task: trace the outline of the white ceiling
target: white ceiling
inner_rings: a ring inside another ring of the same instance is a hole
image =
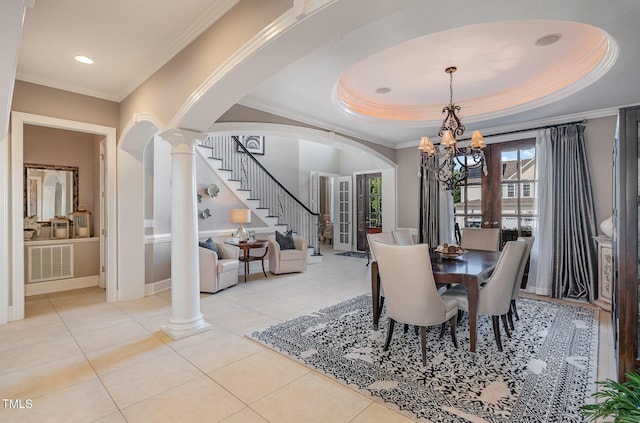
[[[438,116],[432,114],[405,121],[373,119],[346,112],[336,99],[335,88],[343,75],[346,86],[387,107],[441,109],[449,100],[449,77],[443,70],[452,64],[459,68],[453,79],[454,101],[461,106],[463,120],[469,130],[482,128],[484,133],[498,132],[535,123],[611,114],[616,107],[640,103],[640,86],[636,77],[640,68],[640,0],[605,1],[595,0],[485,1],[469,0],[436,3],[430,0],[407,0],[403,10],[361,27],[348,34],[337,34],[333,41],[289,65],[254,89],[240,104],[389,146],[404,146],[416,143],[421,135],[433,136],[437,132]],[[35,7],[26,11],[16,79],[23,80],[116,101],[121,100],[237,2],[233,0],[109,0],[35,0]],[[586,57],[597,48],[597,33],[613,39],[603,63],[584,62],[591,71],[583,75],[573,65],[577,56]],[[533,41],[556,31],[564,35],[560,41],[548,47],[535,47]],[[77,53],[90,56],[97,62],[89,67],[72,60]],[[392,88],[388,95],[373,97],[366,94],[383,87]],[[492,102],[487,100],[501,95],[510,101]],[[388,49],[401,44],[399,55]],[[594,28],[597,32],[581,32],[575,29]],[[550,86],[560,89],[554,94],[549,92]]]
[[[35,0],[35,7],[27,8],[24,23],[16,79],[115,101],[120,101],[185,47],[240,0],[233,0],[62,0]],[[76,55],[87,55],[95,61],[94,65],[84,65],[73,60]]]

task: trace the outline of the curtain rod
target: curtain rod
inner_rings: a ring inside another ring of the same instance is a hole
[[[487,135],[483,135],[484,138],[499,136],[512,134],[531,131],[543,129],[553,128],[555,127],[573,124],[579,124],[579,123],[583,124],[587,122],[587,119],[583,119],[583,120],[564,123],[552,125],[541,126],[532,128],[516,130],[508,131],[500,133],[493,134]],[[458,141],[464,141],[471,140],[471,138],[463,138]]]

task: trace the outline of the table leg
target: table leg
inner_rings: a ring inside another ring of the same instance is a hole
[[[247,276],[249,272],[249,251],[248,249],[244,249],[243,257],[244,257],[244,281],[246,284],[247,280]]]
[[[469,315],[470,347],[470,352],[475,354],[476,350],[477,335],[478,293],[478,281],[476,277],[466,276],[465,279],[465,284],[467,288],[469,309],[468,311]]]
[[[377,262],[373,262],[371,265],[371,274],[372,296],[372,302],[373,322],[373,326],[374,330],[378,330],[378,317],[379,313],[378,311],[379,305],[379,301],[380,281]]]
[[[265,249],[265,251],[261,258],[261,261],[263,273],[266,279],[268,277],[265,268],[264,263],[264,259],[266,256],[268,252],[268,247],[269,249],[268,245]]]

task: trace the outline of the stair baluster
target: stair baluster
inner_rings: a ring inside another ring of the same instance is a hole
[[[249,199],[258,200],[258,208],[268,210],[267,215],[277,217],[277,226],[285,226],[289,230],[308,240],[309,245],[313,250],[313,255],[320,255],[319,246],[319,237],[320,215],[312,211],[290,192],[264,168],[262,164],[244,147],[237,136],[208,136],[200,145],[210,150],[210,158],[221,161],[221,170],[231,171],[229,180],[239,181],[241,190],[249,191]]]

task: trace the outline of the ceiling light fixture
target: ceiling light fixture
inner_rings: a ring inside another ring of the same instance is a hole
[[[78,55],[73,58],[77,61],[84,64],[92,64],[95,62],[90,57],[83,55]]]
[[[562,34],[558,33],[553,33],[542,37],[535,41],[534,45],[541,47],[547,46],[555,43],[561,39],[562,38]]]
[[[443,184],[446,190],[453,190],[466,184],[469,174],[469,170],[481,167],[486,177],[487,173],[485,156],[483,150],[486,146],[480,130],[473,131],[470,147],[458,148],[456,138],[462,136],[466,129],[457,114],[462,108],[453,102],[453,73],[458,69],[454,66],[444,69],[450,76],[450,102],[441,112],[445,115],[438,133],[441,138],[442,151],[426,137],[422,137],[418,148],[421,152],[421,167],[434,173],[439,181]]]

